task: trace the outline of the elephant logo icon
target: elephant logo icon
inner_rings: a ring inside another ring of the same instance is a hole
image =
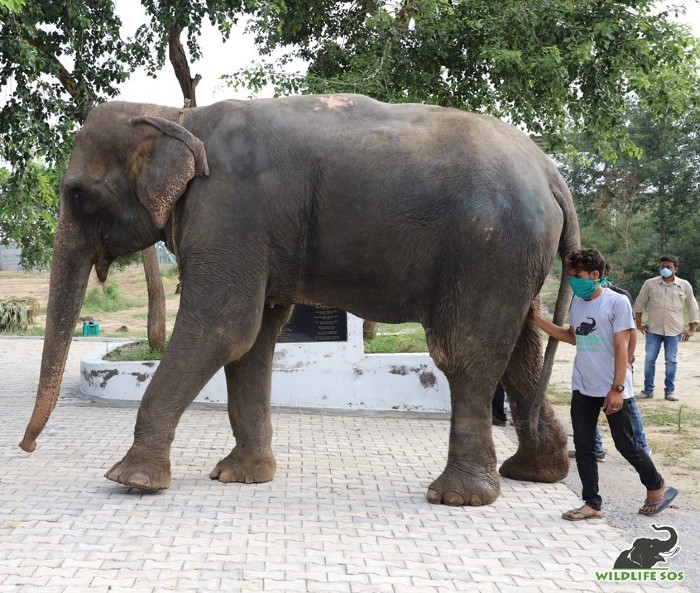
[[[642,537],[635,539],[631,548],[620,553],[613,567],[614,570],[627,569],[650,569],[660,562],[665,562],[680,551],[681,547],[676,545],[678,540],[678,535],[675,529],[670,526],[658,526],[652,523],[651,527],[658,532],[663,531],[667,532],[669,537],[666,539],[662,539]]]
[[[595,331],[596,327],[596,322],[594,318],[588,317],[586,318],[590,320],[590,322],[581,322],[575,331],[575,335],[587,336]]]

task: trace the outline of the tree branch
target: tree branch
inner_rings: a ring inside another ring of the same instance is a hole
[[[180,86],[185,101],[189,99],[191,107],[197,106],[196,99],[195,89],[202,77],[198,74],[192,79],[188,61],[183,47],[180,41],[180,35],[183,29],[179,24],[173,24],[169,33],[169,58]]]

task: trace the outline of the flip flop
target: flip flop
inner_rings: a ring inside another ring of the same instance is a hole
[[[577,509],[572,509],[562,513],[562,518],[568,521],[576,521],[594,519],[602,518],[604,515],[600,512],[594,513],[587,511],[583,510],[583,507]]]
[[[670,487],[665,490],[662,499],[656,500],[645,500],[643,507],[644,506],[651,506],[655,507],[654,510],[648,511],[639,510],[639,513],[646,516],[652,516],[660,513],[675,499],[679,492],[676,488]]]

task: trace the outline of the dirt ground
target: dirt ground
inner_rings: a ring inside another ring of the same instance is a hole
[[[678,368],[676,380],[676,394],[679,398],[678,402],[666,401],[663,397],[663,381],[664,373],[663,350],[657,362],[655,398],[651,399],[639,399],[638,404],[643,416],[651,415],[669,417],[676,423],[680,412],[681,428],[679,432],[677,424],[660,426],[650,422],[644,424],[648,440],[653,452],[652,457],[667,480],[682,490],[684,499],[696,509],[700,509],[700,427],[689,426],[689,422],[684,421],[684,413],[700,414],[700,336],[696,335],[687,342],[682,342],[679,347]],[[570,392],[570,383],[574,352],[574,346],[560,343],[550,383],[550,390],[556,393],[555,400],[559,401]],[[644,338],[640,333],[637,346],[634,385],[637,394],[643,387]],[[601,417],[601,430],[605,448],[609,455],[625,463],[615,450],[606,421]],[[565,426],[570,426],[568,405],[558,405],[554,407]],[[635,473],[624,471],[617,474],[616,479],[622,480],[629,479],[639,488],[639,483]]]
[[[131,337],[145,337],[147,324],[147,295],[143,270],[141,266],[131,266],[122,270],[110,271],[107,284],[116,283],[119,287],[119,293],[124,297],[140,301],[140,306],[112,313],[88,313],[100,326],[100,334]],[[12,296],[17,297],[31,296],[39,300],[43,310],[37,319],[37,324],[41,326],[45,325],[45,310],[48,299],[49,283],[49,272],[16,272],[0,271],[0,299]],[[179,296],[174,294],[178,278],[163,277],[166,300],[166,332],[171,333],[179,303]],[[93,271],[87,291],[101,287]],[[119,331],[124,325],[128,328],[127,332]]]

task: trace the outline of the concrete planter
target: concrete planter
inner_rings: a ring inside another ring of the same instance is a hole
[[[433,412],[445,413],[450,411],[450,401],[447,381],[428,354],[365,354],[362,339],[362,320],[348,314],[348,342],[278,343],[275,353],[272,383],[272,401],[275,406],[318,409]],[[158,361],[120,362],[102,361],[105,352],[124,344],[112,342],[82,358],[80,392],[90,399],[118,402],[139,402],[158,365]],[[219,404],[226,404],[227,396],[224,372],[219,370],[197,397],[196,402]]]

